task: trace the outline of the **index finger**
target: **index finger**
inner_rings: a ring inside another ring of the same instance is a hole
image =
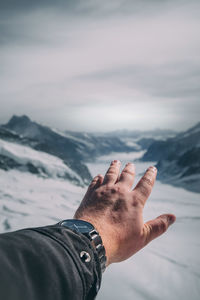
[[[147,169],[147,170],[134,189],[133,191],[138,195],[138,197],[142,203],[144,205],[146,201],[150,195],[156,179],[157,171],[156,167],[152,166]]]
[[[104,179],[103,184],[115,184],[119,176],[120,166],[121,164],[119,160],[115,160],[111,162],[110,166],[105,175]]]

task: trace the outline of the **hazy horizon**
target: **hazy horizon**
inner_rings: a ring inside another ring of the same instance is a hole
[[[141,128],[128,128],[130,129],[124,128],[117,128],[113,130],[108,131],[94,130],[93,131],[91,130],[85,131],[87,130],[70,130],[66,128],[62,129],[60,129],[54,126],[53,127],[51,123],[44,123],[41,119],[40,121],[32,119],[29,115],[22,115],[12,114],[4,123],[0,122],[0,126],[3,125],[7,124],[12,117],[15,116],[19,117],[26,116],[32,121],[42,125],[45,126],[46,126],[59,131],[62,132],[68,131],[72,132],[89,133],[102,133],[117,132],[119,131],[124,132],[122,131],[130,132],[128,131],[142,132],[161,131],[171,131],[175,133],[177,132],[177,133],[188,130],[198,124],[200,122],[195,122],[193,125],[186,128],[184,129],[186,130],[175,130],[168,128],[162,128],[156,127],[151,129],[141,130]]]

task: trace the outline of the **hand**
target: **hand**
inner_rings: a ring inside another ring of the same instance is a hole
[[[156,218],[145,223],[143,221],[143,208],[152,190],[156,177],[157,171],[155,167],[149,167],[134,189],[132,190],[135,174],[135,168],[132,163],[128,163],[120,174],[120,162],[115,160],[111,164],[105,176],[99,175],[93,179],[78,209],[75,214],[74,218],[84,220],[93,224],[102,237],[103,243],[106,250],[107,260],[107,265],[116,262],[122,261],[128,258],[145,246],[151,241],[165,232],[171,224],[175,222],[176,218],[173,214],[164,214]]]

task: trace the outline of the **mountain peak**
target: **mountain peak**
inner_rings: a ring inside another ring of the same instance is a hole
[[[29,117],[25,115],[19,116],[13,115],[13,116],[9,121],[7,124],[9,127],[12,127],[16,125],[17,124],[25,125],[31,122],[31,121]]]
[[[37,134],[38,134],[38,126],[35,122],[31,121],[29,117],[25,115],[19,116],[13,115],[13,117],[9,120],[7,124],[6,124],[2,126],[8,129],[17,133],[17,134],[32,138]]]

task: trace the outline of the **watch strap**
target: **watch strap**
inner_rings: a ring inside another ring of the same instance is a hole
[[[97,252],[101,267],[102,272],[104,272],[106,268],[106,257],[105,246],[104,248],[102,240],[98,232],[95,229],[88,233],[88,236],[93,246],[96,251]]]

